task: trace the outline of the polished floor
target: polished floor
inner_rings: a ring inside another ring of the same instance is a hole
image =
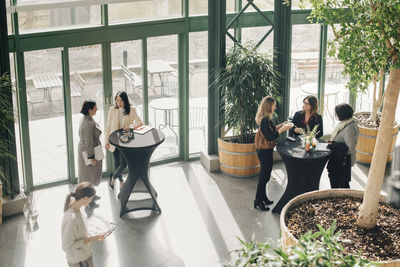
[[[98,193],[101,197],[99,208],[86,210],[89,216],[95,215],[115,223],[117,227],[113,234],[102,242],[93,244],[93,257],[96,266],[125,267],[174,267],[221,266],[231,259],[228,252],[238,248],[239,244],[237,237],[249,240],[253,234],[258,241],[278,242],[280,233],[279,226],[279,216],[271,213],[255,210],[252,206],[257,182],[257,178],[239,179],[225,176],[220,173],[207,173],[199,162],[186,163],[179,162],[150,168],[151,181],[158,194],[158,202],[162,210],[161,214],[144,211],[131,212],[121,219],[119,215],[120,205],[117,198],[118,190],[110,191],[105,180],[98,186]],[[64,253],[61,248],[60,228],[64,198],[69,191],[73,190],[73,185],[64,185],[35,192],[36,203],[39,211],[38,222],[33,231],[28,231],[23,214],[6,218],[0,228],[0,267],[8,267],[67,266]],[[286,183],[286,171],[282,162],[275,163],[271,181],[268,187],[269,195],[276,202],[284,190]],[[352,188],[361,189],[365,187],[368,170],[366,166],[356,164],[353,170]],[[329,188],[329,181],[324,170],[319,189]]]

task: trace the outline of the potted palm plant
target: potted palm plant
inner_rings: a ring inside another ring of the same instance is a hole
[[[220,104],[221,108],[220,115],[220,125],[226,130],[218,140],[218,145],[221,171],[226,174],[237,177],[249,177],[259,174],[259,163],[254,145],[254,132],[257,127],[256,123],[254,119],[259,104],[264,97],[269,95],[274,97],[279,102],[281,98],[277,89],[277,82],[280,75],[274,68],[271,55],[258,52],[256,46],[250,43],[233,47],[226,55],[226,67],[216,71],[216,84],[221,96]],[[229,137],[224,136],[229,132],[233,134]]]
[[[9,94],[11,89],[12,91],[14,87],[13,87],[10,76],[8,74],[4,74],[0,76],[0,127],[1,131],[9,131],[8,125],[10,121],[14,121],[13,109],[12,104],[9,100]],[[3,196],[7,196],[11,195],[11,190],[9,182],[7,178],[4,170],[4,166],[0,164],[0,224],[2,220],[2,212]],[[10,153],[8,140],[0,138],[0,162],[5,162],[9,159],[15,159],[15,157]]]

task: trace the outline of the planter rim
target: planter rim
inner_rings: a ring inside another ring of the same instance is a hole
[[[225,141],[231,139],[240,138],[237,136],[229,136],[227,137],[218,137],[218,139],[224,142],[227,142]],[[230,144],[241,145],[254,145],[254,142],[250,142],[252,143],[232,143]]]
[[[374,130],[379,131],[379,128],[370,128],[361,126],[357,124],[358,127],[363,129]],[[363,112],[355,112],[354,115],[359,114],[371,114],[371,112],[365,111]],[[394,124],[393,129],[397,128],[398,126],[399,128],[399,124],[396,120],[395,122],[395,126]],[[381,114],[381,112],[376,113],[379,114]]]
[[[280,223],[282,231],[286,232],[289,238],[291,238],[297,242],[297,239],[293,235],[288,229],[285,223],[285,218],[286,214],[302,197],[306,196],[310,196],[317,195],[314,199],[322,199],[326,198],[333,197],[340,194],[345,196],[348,195],[356,197],[360,196],[360,198],[363,198],[364,192],[363,190],[347,189],[328,189],[326,190],[317,190],[309,192],[299,195],[292,199],[285,205],[280,214]],[[376,263],[382,264],[395,263],[400,262],[400,259],[397,259],[389,261],[380,261]],[[380,201],[384,201],[386,197],[385,195],[380,195]],[[299,203],[300,204],[303,202]]]

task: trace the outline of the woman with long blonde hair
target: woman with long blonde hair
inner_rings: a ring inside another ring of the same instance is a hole
[[[274,125],[272,120],[276,107],[276,102],[275,98],[271,96],[266,96],[268,97],[264,97],[259,106],[255,118],[255,120],[265,138],[269,141],[276,141],[280,134],[290,129],[291,125],[286,124],[282,123],[276,126]],[[259,209],[264,211],[268,211],[269,209],[268,205],[270,205],[274,202],[268,199],[266,192],[266,186],[270,178],[272,170],[273,162],[273,148],[268,149],[257,149],[257,153],[260,163],[260,170],[259,179],[258,183],[257,190],[254,202],[254,208]]]

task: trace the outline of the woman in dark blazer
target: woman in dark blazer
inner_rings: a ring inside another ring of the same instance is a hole
[[[323,134],[323,125],[322,118],[320,114],[318,114],[318,101],[316,97],[309,95],[303,99],[303,111],[297,111],[293,117],[292,121],[294,125],[292,129],[291,128],[288,135],[296,137],[303,132],[307,131],[307,124],[311,132],[317,124],[319,133],[316,136],[316,138],[320,138]]]
[[[275,141],[279,136],[279,134],[289,130],[292,126],[282,123],[275,126],[272,120],[273,113],[275,112],[276,107],[276,103],[275,99],[271,96],[267,96],[262,100],[260,104],[256,115],[255,120],[265,138],[269,141]],[[267,212],[270,208],[266,206],[273,204],[273,201],[269,200],[266,193],[266,186],[270,178],[272,170],[273,164],[273,148],[268,149],[257,149],[257,153],[260,163],[260,170],[258,183],[257,190],[254,202],[254,208],[259,209]]]

